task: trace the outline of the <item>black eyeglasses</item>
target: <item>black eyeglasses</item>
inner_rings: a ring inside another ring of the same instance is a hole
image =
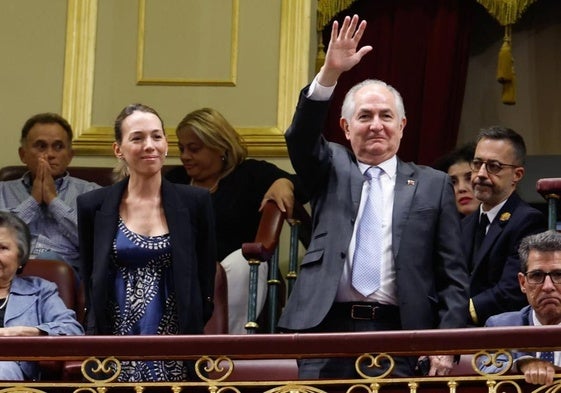
[[[487,172],[491,174],[496,174],[500,172],[504,167],[518,167],[521,165],[508,164],[502,163],[498,161],[494,160],[490,160],[486,161],[479,159],[474,159],[470,162],[470,166],[473,171],[479,172],[484,163]]]
[[[526,277],[529,284],[543,284],[546,276],[549,276],[554,284],[561,284],[561,270],[555,270],[550,272],[546,272],[539,270],[535,270],[524,273]]]

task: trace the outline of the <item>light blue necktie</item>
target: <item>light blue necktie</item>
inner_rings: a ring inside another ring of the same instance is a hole
[[[368,296],[377,290],[380,286],[383,232],[382,234],[382,191],[380,181],[381,168],[373,166],[369,168],[365,173],[366,181],[368,182],[367,191],[367,196],[362,214],[357,228],[355,249],[353,258],[352,275],[352,286],[364,296]]]

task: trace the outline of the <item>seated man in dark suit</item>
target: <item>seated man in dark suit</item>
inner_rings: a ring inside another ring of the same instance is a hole
[[[482,202],[480,208],[462,220],[462,231],[464,252],[468,259],[471,277],[470,286],[470,302],[469,323],[480,327],[489,316],[508,311],[518,310],[528,303],[518,287],[517,274],[520,265],[517,251],[521,240],[526,236],[547,230],[547,223],[543,214],[530,206],[520,198],[516,192],[517,185],[524,176],[526,149],[523,137],[510,128],[496,126],[479,131],[472,165],[472,180],[475,197]]]
[[[561,321],[561,234],[555,231],[548,231],[523,238],[519,250],[521,264],[518,280],[521,291],[527,299],[529,305],[518,311],[504,313],[490,317],[484,325],[489,327],[504,326],[530,326],[559,325]],[[561,362],[561,351],[527,352],[513,351],[512,355],[513,359],[512,369],[524,373],[526,382],[534,384],[552,384],[555,372],[560,370]],[[483,364],[487,358],[480,359],[479,365],[480,369],[488,373],[495,373],[504,369],[509,363],[506,355],[499,355],[494,363],[490,362]]]
[[[467,285],[467,267],[460,245],[460,224],[450,178],[442,171],[401,161],[396,155],[407,122],[402,98],[396,89],[379,80],[366,80],[350,89],[342,106],[340,125],[351,145],[352,152],[339,144],[327,142],[322,133],[329,106],[329,100],[340,75],[358,63],[373,47],[367,46],[357,49],[367,23],[355,16],[344,19],[339,33],[339,24],[334,22],[325,62],[312,84],[303,90],[291,125],[286,134],[287,145],[292,164],[311,198],[313,213],[313,229],[312,240],[302,261],[299,275],[278,325],[287,331],[314,332],[384,331],[407,329],[455,328],[465,326],[468,302]],[[299,362],[299,378],[356,378],[360,375],[355,366],[355,359],[304,359]],[[427,372],[431,375],[446,375],[452,367],[453,356],[430,356]],[[393,375],[408,376],[413,375],[417,358],[397,357]],[[375,374],[374,370],[361,368],[360,373]]]

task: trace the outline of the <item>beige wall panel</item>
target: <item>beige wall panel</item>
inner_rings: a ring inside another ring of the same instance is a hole
[[[140,3],[138,39],[138,78],[140,83],[169,84],[200,84],[204,85],[221,84],[234,85],[237,64],[239,5],[238,0],[207,1],[203,3],[199,0],[144,0]]]
[[[64,62],[66,14],[66,0],[15,0],[0,2],[0,51],[2,60],[0,64],[0,112],[2,120],[2,143],[0,143],[0,166],[19,164],[20,162],[17,152],[21,128],[26,119],[36,113],[49,111],[60,112],[62,103],[62,81]]]
[[[209,81],[192,84],[163,79],[137,83],[133,70],[138,70],[139,63],[134,53],[135,48],[145,49],[144,30],[148,9],[159,3],[141,0],[124,0],[117,2],[106,0],[68,0],[72,10],[69,25],[76,28],[68,32],[67,58],[71,63],[74,58],[95,59],[74,63],[65,74],[65,97],[63,111],[74,122],[78,124],[79,133],[75,146],[79,155],[109,155],[112,136],[110,125],[119,109],[131,102],[144,102],[157,108],[167,124],[172,144],[171,155],[178,154],[174,142],[173,127],[187,112],[205,106],[212,106],[223,112],[247,141],[251,155],[266,156],[284,156],[286,152],[283,134],[292,114],[299,89],[309,78],[312,1],[308,0],[273,0],[266,2],[251,0],[231,0],[231,33],[229,40],[232,49],[230,63],[236,58],[237,67],[232,78],[236,83],[225,86]],[[213,48],[208,48],[207,59],[213,59]],[[213,2],[195,0],[204,7]],[[141,30],[138,29],[139,15],[144,15],[140,20]],[[76,55],[69,48],[76,48]],[[91,87],[92,93],[86,92]]]
[[[244,0],[240,2],[240,33],[238,50],[239,74],[236,86],[182,86],[138,85],[136,81],[138,0],[99,0],[92,125],[110,125],[121,107],[133,101],[139,101],[154,106],[160,113],[169,127],[174,127],[187,112],[206,106],[211,106],[219,110],[237,127],[270,127],[276,124],[277,109],[280,13],[280,0]],[[192,37],[185,42],[179,37],[173,41],[163,38],[167,33],[153,33],[152,44],[145,43],[145,64],[151,63],[156,55],[150,54],[156,45],[156,37],[162,34],[161,48],[157,54],[163,62],[145,68],[145,75],[167,76],[178,75],[185,79],[203,79],[196,69],[211,63],[222,63],[221,68],[230,68],[230,52],[217,53],[220,48],[207,43],[221,40],[230,45],[232,41],[231,33],[221,28],[214,30],[211,25],[206,28],[209,39],[203,40],[204,45],[198,45],[192,53],[190,47],[196,40]],[[172,10],[166,9],[177,2],[148,0],[146,4],[146,20],[152,22],[146,28],[164,31],[168,29],[167,25],[155,26],[156,22],[165,23],[165,17],[151,18],[149,13],[185,13],[186,9],[182,6]],[[213,3],[228,3],[227,10],[232,11],[231,1],[217,0],[193,0],[186,3],[199,3],[198,9]],[[210,81],[224,78],[224,71],[215,70],[206,75]],[[230,20],[232,15],[221,15],[217,19]],[[170,64],[168,71],[164,72],[163,65]]]

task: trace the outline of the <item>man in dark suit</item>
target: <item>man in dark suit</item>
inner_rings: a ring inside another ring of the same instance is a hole
[[[517,276],[521,293],[525,294],[529,305],[518,311],[504,313],[490,317],[484,325],[489,327],[506,326],[528,326],[559,325],[561,321],[561,234],[555,231],[547,231],[534,235],[530,235],[522,240],[519,250],[521,264],[520,271]],[[551,385],[555,373],[561,365],[561,352],[529,352],[513,351],[512,370],[522,372],[527,383]],[[485,357],[480,360],[479,365],[480,369],[488,373],[495,373],[511,365],[506,355],[499,354],[495,362],[484,363]]]
[[[331,94],[340,75],[354,66],[372,47],[356,48],[367,24],[355,17],[346,17],[341,27],[335,22],[323,67],[310,86],[303,90],[293,121],[285,136],[292,164],[310,195],[313,212],[313,233],[311,243],[302,261],[299,275],[279,323],[284,330],[304,332],[330,332],[446,328],[464,327],[467,310],[467,266],[461,250],[459,218],[455,206],[453,187],[449,178],[442,172],[399,160],[396,155],[406,122],[402,98],[394,88],[381,81],[368,80],[350,89],[343,105],[340,124],[352,147],[352,152],[340,145],[327,142],[322,135],[322,127],[326,118]],[[300,378],[357,377],[353,359],[304,359],[299,362]],[[379,282],[378,287],[364,292],[355,283],[355,257],[379,246],[378,257],[368,259],[369,269],[357,278]],[[446,375],[452,367],[452,356],[430,356],[430,375]],[[379,209],[367,208],[373,180],[364,180],[372,166],[381,173],[376,181],[382,195],[376,199]],[[380,220],[375,230],[381,234],[380,241],[374,240],[374,234],[364,243],[359,241],[359,226],[373,218]],[[396,358],[395,375],[412,375],[418,359]]]
[[[543,214],[526,203],[516,194],[516,186],[524,176],[524,165],[526,153],[525,143],[521,135],[508,128],[495,126],[481,131],[478,136],[472,167],[472,180],[475,197],[482,202],[479,209],[462,220],[462,231],[464,251],[468,258],[471,274],[469,323],[480,327],[489,316],[508,311],[518,310],[528,303],[519,289],[517,274],[520,264],[517,251],[520,242],[525,236],[543,231],[548,227]]]

